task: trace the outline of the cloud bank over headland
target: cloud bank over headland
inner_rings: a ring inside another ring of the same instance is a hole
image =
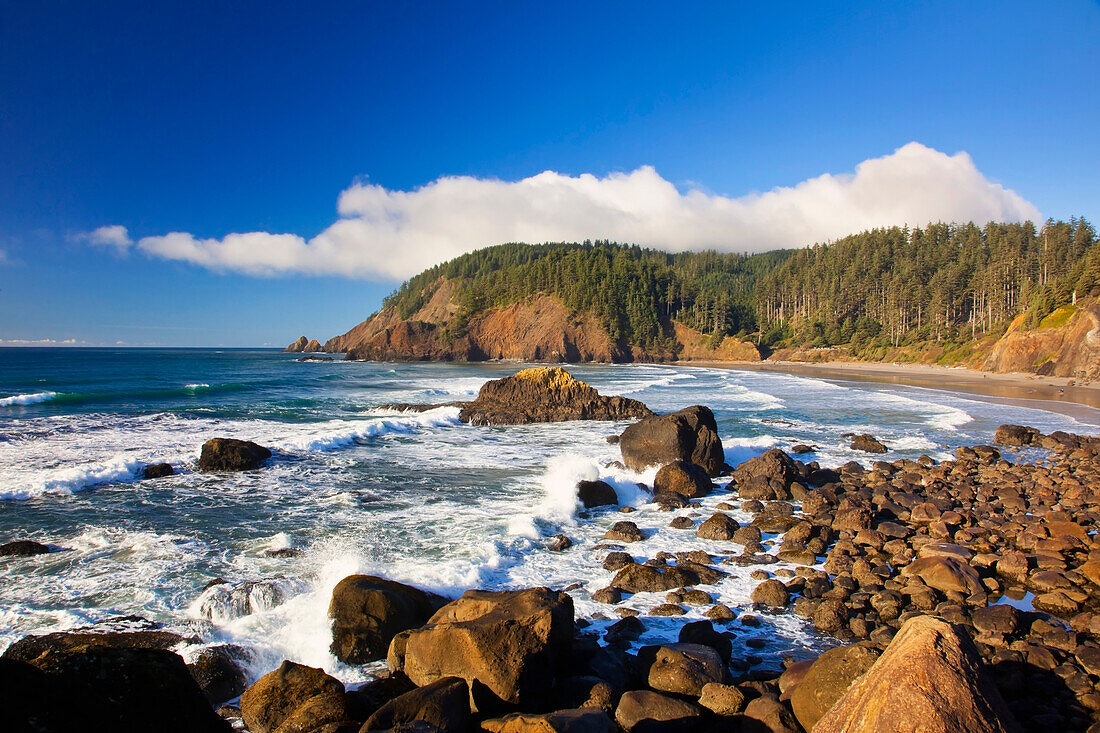
[[[268,276],[293,274],[338,275],[371,279],[404,279],[430,266],[475,249],[504,242],[580,241],[586,239],[608,239],[675,251],[708,249],[755,252],[802,246],[875,227],[898,224],[922,225],[931,221],[1015,221],[1040,219],[1037,208],[1013,191],[987,179],[964,151],[950,156],[914,141],[885,156],[857,164],[854,173],[821,175],[791,186],[734,198],[691,190],[683,193],[649,166],[600,178],[590,174],[570,176],[549,171],[514,182],[470,177],[443,177],[412,191],[394,191],[378,185],[357,183],[339,194],[339,219],[315,237],[259,232],[229,234],[220,239],[201,239],[181,231],[132,241],[124,228],[116,224],[88,234],[88,241],[124,250],[134,246],[152,256],[191,263],[214,270]]]

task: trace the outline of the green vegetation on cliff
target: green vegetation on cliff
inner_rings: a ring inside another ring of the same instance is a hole
[[[1100,248],[1094,228],[1083,218],[1048,222],[1038,229],[1032,224],[931,224],[923,228],[896,227],[877,229],[801,249],[747,255],[706,252],[676,254],[607,242],[510,244],[488,247],[431,268],[406,282],[385,301],[406,319],[428,302],[443,278],[455,284],[460,311],[448,328],[459,336],[470,316],[540,293],[555,295],[575,311],[595,314],[615,342],[651,348],[671,348],[673,320],[720,340],[725,335],[748,337],[766,348],[846,345],[856,357],[880,358],[889,350],[927,342],[955,346],[1002,333],[1016,316],[1026,311],[1031,327],[1060,307],[1100,287]]]

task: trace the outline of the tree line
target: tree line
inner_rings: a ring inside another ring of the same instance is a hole
[[[1075,218],[1068,222],[1048,221],[1038,228],[1033,223],[931,224],[922,228],[894,227],[876,229],[796,250],[780,250],[754,255],[707,252],[672,253],[603,241],[578,243],[502,244],[466,254],[413,276],[384,301],[405,319],[428,303],[442,279],[454,281],[460,311],[446,329],[455,336],[462,334],[470,316],[541,293],[559,297],[569,309],[595,315],[617,344],[672,350],[674,320],[719,340],[727,334],[751,339],[762,347],[850,345],[855,351],[927,341],[961,342],[1003,330],[1019,313],[1027,313],[1032,325],[1058,307],[1100,288],[1100,245],[1091,223]]]

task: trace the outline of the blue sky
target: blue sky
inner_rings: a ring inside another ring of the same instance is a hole
[[[478,3],[7,3],[0,15],[0,340],[181,345],[281,345],[303,334],[323,339],[346,330],[378,307],[383,296],[421,264],[511,237],[614,236],[672,249],[708,246],[741,250],[808,244],[886,217],[928,218],[1098,215],[1100,147],[1100,7],[1095,3],[848,3],[685,3]],[[806,215],[798,228],[777,230],[773,210],[791,205]],[[116,244],[97,244],[87,233],[105,226],[126,227]],[[827,217],[818,203],[837,193],[853,201]],[[750,196],[781,187],[774,206]],[[236,243],[225,236],[244,231],[263,234]],[[867,200],[870,189],[890,192],[890,200]],[[546,196],[569,202],[545,211]],[[648,210],[671,211],[666,221]]]

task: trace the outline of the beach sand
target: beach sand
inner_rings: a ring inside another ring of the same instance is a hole
[[[776,361],[754,362],[716,362],[690,361],[679,365],[788,373],[831,379],[892,383],[969,394],[1003,403],[1054,411],[1094,425],[1100,425],[1100,383],[1074,384],[1072,379],[1018,373],[1004,374],[989,373],[963,368],[919,364],[871,363],[850,362],[812,363]]]

